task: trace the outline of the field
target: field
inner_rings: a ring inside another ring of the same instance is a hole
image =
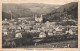
[[[68,40],[66,41],[62,41],[56,42],[44,43],[35,45],[37,46],[33,45],[27,46],[27,45],[19,47],[22,48],[64,48],[64,46],[68,46],[66,45],[70,44],[70,48],[78,48],[78,40]]]

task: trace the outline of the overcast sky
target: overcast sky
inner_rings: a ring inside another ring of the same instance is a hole
[[[79,0],[2,0],[2,3],[41,3],[50,4],[54,4],[61,5],[72,2],[77,2]]]

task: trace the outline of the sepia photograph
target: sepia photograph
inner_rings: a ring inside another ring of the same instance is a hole
[[[41,2],[30,2],[26,3],[2,3],[2,48],[78,48],[78,2],[59,2],[55,3],[55,2],[50,3],[49,1],[49,3]]]

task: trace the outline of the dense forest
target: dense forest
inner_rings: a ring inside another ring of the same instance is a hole
[[[63,5],[57,9],[53,10],[51,13],[44,15],[44,21],[48,20],[49,21],[59,21],[63,19],[61,18],[67,17],[69,19],[75,19],[77,22],[78,18],[78,3],[77,2],[74,2],[70,3]]]
[[[11,13],[13,18],[24,17],[33,17],[33,14],[41,15],[42,14],[46,15],[47,14],[51,12],[53,12],[51,11],[57,8],[55,7],[60,7],[60,5],[56,5],[48,4],[39,3],[41,4],[35,3],[24,3],[20,4],[8,3],[3,3],[2,6],[2,15],[3,19],[6,18],[10,19],[10,17]]]
[[[67,4],[61,5],[56,5],[42,4],[43,3],[39,4],[35,3],[21,4],[4,4],[3,2],[2,7],[2,21],[5,17],[6,18],[10,19],[11,13],[13,18],[26,17],[33,17],[33,14],[37,14],[38,15],[42,14],[43,16],[44,21],[43,19],[44,23],[46,21],[60,21],[65,17],[67,17],[69,19],[75,19],[77,22],[78,18],[78,2],[72,2]],[[10,11],[11,11],[11,12],[10,13]]]

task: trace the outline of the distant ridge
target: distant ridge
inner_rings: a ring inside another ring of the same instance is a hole
[[[10,3],[6,4],[8,3],[3,3],[2,6],[2,15],[4,20],[5,16],[7,19],[7,13],[8,15],[10,14],[9,9],[12,13],[12,15],[14,18],[23,17],[32,17],[33,14],[38,14],[38,15],[42,14],[46,14],[45,15],[49,13],[57,7],[60,7],[60,5],[56,5],[48,4],[39,3],[41,4],[35,3],[28,3],[16,4]],[[11,17],[9,15],[8,19]],[[4,16],[4,14],[5,14],[5,15]]]

